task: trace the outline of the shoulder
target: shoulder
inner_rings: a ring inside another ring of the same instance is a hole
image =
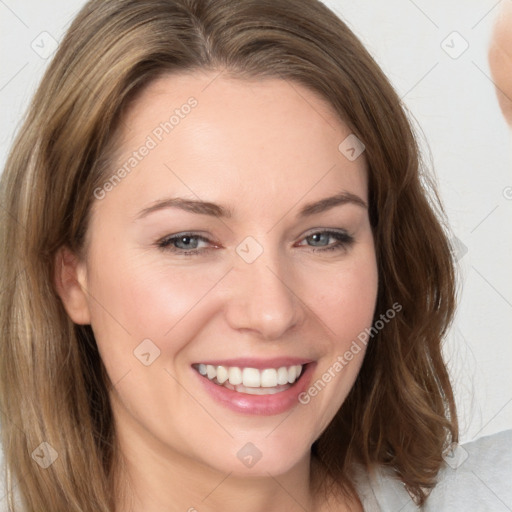
[[[421,510],[428,512],[458,512],[462,510],[466,512],[504,512],[512,510],[512,430],[508,430],[461,445],[457,445],[445,458],[445,463],[438,475],[438,482]],[[410,512],[420,510],[413,502],[403,485],[388,468],[379,468],[369,473],[357,468],[355,475],[357,489],[366,512]]]
[[[512,430],[507,430],[496,434],[484,437],[472,442],[457,446],[445,459],[446,464],[439,473],[438,484],[427,501],[426,511],[448,510],[461,510],[485,512],[511,511],[512,502]]]

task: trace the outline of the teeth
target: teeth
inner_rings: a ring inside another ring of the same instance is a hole
[[[236,367],[231,367],[228,369],[229,379],[229,383],[232,385],[237,385],[242,384],[242,371],[240,368]],[[213,365],[212,368],[214,368]],[[209,379],[212,380],[214,379]]]
[[[297,375],[297,370],[296,366],[293,366],[289,368],[288,373],[288,383],[292,384],[295,380]]]
[[[288,369],[285,367],[280,367],[277,372],[277,384],[280,385],[284,385],[288,383]]]
[[[261,382],[261,378],[260,371],[256,369],[252,368],[244,368],[242,372],[243,380],[242,384],[246,387],[256,388],[260,387]]]
[[[216,368],[211,365],[207,365],[206,370],[207,368],[207,378],[211,380],[216,377],[217,373]]]
[[[228,369],[222,366],[218,366],[217,368],[216,375],[217,379],[220,384],[222,384],[228,380],[229,378],[229,374]]]
[[[235,390],[238,392],[255,395],[261,395],[276,394],[282,391],[283,391],[283,389],[273,388],[263,388],[259,387],[257,388],[253,388],[241,386],[237,386]]]
[[[299,365],[285,366],[277,368],[269,368],[261,370],[249,367],[245,368],[218,366],[200,364],[196,366],[200,374],[217,383],[229,387],[238,386],[237,390],[253,394],[260,394],[259,392],[245,391],[245,389],[272,388],[292,384],[298,379],[302,372],[303,366]],[[261,392],[267,394],[271,391],[270,390]]]
[[[273,369],[266,369],[261,372],[261,387],[273,387],[277,386],[277,370]]]

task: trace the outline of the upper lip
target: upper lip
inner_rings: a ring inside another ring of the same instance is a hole
[[[203,360],[193,364],[200,364],[229,367],[237,367],[261,369],[272,368],[279,368],[284,366],[303,365],[307,364],[313,361],[312,359],[293,357],[280,357],[269,359],[253,358],[243,358],[216,360]]]

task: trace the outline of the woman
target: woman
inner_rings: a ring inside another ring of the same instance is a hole
[[[396,491],[401,506],[426,505],[445,465],[443,456],[454,457],[458,430],[452,390],[441,354],[441,341],[451,321],[455,303],[453,262],[434,189],[426,190],[414,136],[397,96],[376,64],[344,23],[318,1],[194,0],[92,0],[74,20],[40,86],[2,176],[2,204],[8,214],[2,221],[1,395],[3,445],[8,469],[16,479],[24,511],[280,510],[370,510],[383,504]]]

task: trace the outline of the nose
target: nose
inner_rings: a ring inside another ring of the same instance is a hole
[[[289,330],[295,328],[303,322],[305,315],[304,304],[300,296],[299,281],[293,275],[293,269],[282,260],[276,250],[272,252],[267,248],[254,262],[248,263],[241,258],[236,257],[234,267],[230,274],[228,298],[226,305],[226,318],[231,327],[239,331],[247,331],[264,340],[276,340],[284,337]]]

